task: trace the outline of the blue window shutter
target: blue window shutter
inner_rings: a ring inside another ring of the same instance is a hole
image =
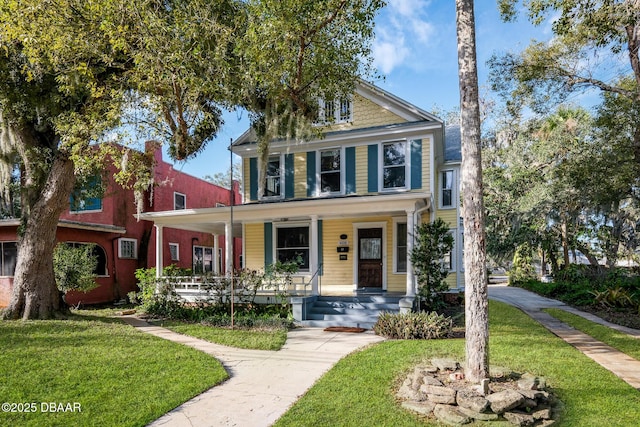
[[[323,270],[323,221],[319,219],[317,222],[318,236],[318,241],[317,245],[318,251],[318,262],[320,269],[318,274],[322,276]]]
[[[257,158],[249,158],[249,186],[250,200],[258,200],[258,173]]]
[[[284,178],[285,198],[287,199],[291,199],[295,197],[295,189],[294,182],[295,178],[294,159],[294,154],[287,154],[283,157],[285,158],[284,162],[285,168]]]
[[[312,151],[313,152],[307,152],[307,197],[313,197],[316,193],[317,184],[316,179],[316,152]]]
[[[414,140],[410,142],[411,152],[410,156],[411,162],[411,189],[422,189],[422,140]]]
[[[345,150],[345,172],[346,194],[351,194],[356,192],[356,151],[355,147],[347,147]]]
[[[264,248],[265,268],[273,263],[273,224],[269,222],[264,222]]]
[[[368,146],[368,192],[378,192],[378,144],[373,144]]]

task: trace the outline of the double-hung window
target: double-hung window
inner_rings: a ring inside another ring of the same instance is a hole
[[[320,152],[320,193],[337,193],[341,191],[341,162],[340,149],[333,149]]]
[[[269,158],[266,171],[266,183],[264,191],[264,197],[279,197],[281,194],[282,173],[281,166],[281,161],[280,156],[273,156]]]
[[[382,146],[382,185],[383,189],[397,189],[406,188],[407,180],[406,181],[407,157],[406,151],[407,145],[406,141],[395,141],[397,142],[384,143]]]
[[[309,226],[301,226],[281,226],[276,229],[276,254],[277,260],[283,263],[292,262],[296,262],[299,266],[300,271],[309,271],[310,267],[309,250]]]
[[[446,170],[441,172],[441,207],[446,208],[455,207],[453,202],[454,198],[454,185],[453,183],[454,179],[454,175],[453,170]]]

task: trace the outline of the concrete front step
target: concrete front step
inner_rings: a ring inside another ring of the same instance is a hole
[[[298,323],[305,326],[322,327],[338,326],[359,327],[368,329],[372,329],[381,312],[399,312],[399,302],[402,296],[370,295],[364,296],[360,295],[355,297],[325,296],[319,296],[309,309],[304,320]]]

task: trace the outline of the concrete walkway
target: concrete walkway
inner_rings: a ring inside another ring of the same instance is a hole
[[[489,298],[495,300],[507,303],[521,309],[524,312],[540,323],[550,331],[567,342],[635,388],[640,390],[640,362],[617,350],[573,328],[542,311],[543,308],[558,308],[612,328],[640,339],[640,331],[612,324],[593,315],[573,308],[559,301],[546,298],[520,288],[503,285],[490,285],[489,290]]]
[[[301,328],[290,331],[286,343],[280,351],[245,350],[215,344],[173,332],[165,328],[154,326],[134,317],[124,316],[123,321],[147,333],[187,345],[212,355],[223,364],[230,376],[227,381],[204,392],[153,422],[150,426],[192,427],[227,426],[250,427],[271,426],[303,394],[340,359],[357,349],[384,340],[369,331],[364,333],[343,333],[327,332],[317,328]]]

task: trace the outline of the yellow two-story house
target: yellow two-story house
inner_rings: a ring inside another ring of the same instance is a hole
[[[307,285],[310,295],[342,295],[362,292],[392,294],[411,298],[416,295],[417,287],[409,255],[413,247],[414,225],[441,217],[448,223],[455,242],[454,249],[444,262],[449,270],[448,282],[451,288],[463,288],[461,251],[462,241],[459,206],[460,133],[458,127],[446,127],[441,119],[369,83],[360,82],[351,98],[321,103],[320,117],[323,127],[323,138],[302,142],[272,141],[263,190],[259,191],[257,146],[253,132],[247,131],[232,144],[230,149],[242,159],[243,181],[243,205],[235,206],[142,214],[142,218],[156,222],[156,238],[162,242],[162,227],[182,228],[229,236],[233,233],[243,238],[243,268],[260,269],[277,261],[297,261],[300,267],[298,274]]]

